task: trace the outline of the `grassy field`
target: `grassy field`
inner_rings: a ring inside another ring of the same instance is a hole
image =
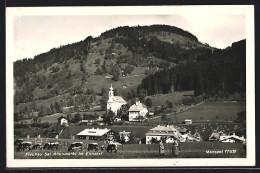
[[[100,151],[96,152],[92,151],[88,152],[86,147],[81,151],[68,152],[67,150],[69,143],[63,141],[60,146],[58,150],[35,150],[31,152],[19,152],[15,151],[15,159],[79,159],[98,158],[96,159],[105,158],[119,158],[123,159],[128,158],[172,158],[171,152],[172,144],[165,144],[165,155],[160,157],[158,150],[158,144],[147,145],[133,144],[128,144],[119,146],[117,153],[108,153],[105,151]],[[192,143],[181,143],[181,151],[177,158],[245,158],[246,155],[243,144],[237,143],[232,143],[234,144],[229,143],[209,142],[201,142],[197,143],[196,142]],[[207,151],[217,151],[221,153],[207,153]],[[84,147],[87,143],[91,143],[93,141],[89,141],[84,143]]]
[[[167,100],[172,102],[176,104],[177,103],[181,103],[182,99],[188,95],[194,95],[194,91],[186,91],[182,92],[176,92],[162,95],[150,96],[146,97],[149,98],[152,100],[152,105],[155,106],[161,106],[165,104]]]
[[[234,121],[237,117],[237,113],[241,111],[245,111],[246,109],[246,103],[244,102],[207,102],[198,106],[188,109],[188,110],[178,114],[177,116],[179,121],[183,121],[186,119],[191,119],[194,121],[198,121],[203,120],[203,121],[207,120],[214,121],[222,120],[227,121]],[[169,116],[171,120],[171,122],[174,118],[173,116]]]

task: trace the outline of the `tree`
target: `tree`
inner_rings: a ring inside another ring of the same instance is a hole
[[[166,121],[167,119],[167,117],[164,113],[161,118],[161,121]]]
[[[152,107],[152,100],[149,98],[148,97],[145,101],[145,105],[149,108]]]
[[[128,111],[129,107],[127,104],[122,105],[121,107],[117,112],[117,116],[121,118],[121,119],[125,121],[129,121]]]
[[[36,117],[33,117],[32,122],[32,124],[36,126],[40,125],[41,121],[41,117],[40,119],[37,115]]]
[[[55,105],[56,112],[61,113],[62,111],[62,109],[60,103],[59,104],[56,100],[54,107]]]
[[[103,117],[103,121],[109,125],[113,124],[115,116],[114,112],[110,110],[108,110],[107,114],[104,114]]]
[[[77,123],[78,122],[82,120],[83,118],[83,116],[77,113],[77,114],[74,115],[73,122]]]
[[[172,109],[173,107],[173,103],[169,101],[168,106],[168,108]]]
[[[67,118],[68,122],[69,124],[71,122],[73,118],[71,114],[68,114],[66,120]]]

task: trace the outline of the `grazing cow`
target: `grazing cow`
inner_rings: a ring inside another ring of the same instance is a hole
[[[51,150],[49,149],[53,150],[54,148],[57,149],[58,149],[58,147],[59,143],[57,142],[54,143],[50,142],[48,143],[46,143],[43,148],[44,149],[46,149]]]
[[[21,142],[18,146],[17,151],[24,151],[24,149],[28,148],[28,152],[30,150],[31,152],[32,149],[31,148],[32,142]]]
[[[117,150],[117,145],[115,144],[109,144],[106,150],[107,150],[107,152],[111,151],[111,154],[114,149],[116,154]]]
[[[88,144],[88,148],[87,146],[88,150],[88,151],[93,150],[98,151],[98,143],[92,143]]]
[[[18,145],[17,146],[21,144],[23,141],[23,139],[16,139],[16,142],[15,140],[14,145]]]
[[[73,143],[69,146],[68,151],[74,151],[72,150],[77,149],[82,150],[83,146],[83,142],[75,142]]]
[[[33,145],[32,150],[38,149],[42,149],[42,148],[41,144],[37,143],[38,144]]]

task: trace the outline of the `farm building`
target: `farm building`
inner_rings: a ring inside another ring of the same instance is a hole
[[[234,142],[238,143],[240,142],[244,143],[245,141],[245,140],[244,136],[240,137],[236,135],[235,134],[234,132],[232,135],[227,135],[223,136],[225,135],[220,136],[219,141],[220,142],[236,143]]]
[[[109,100],[107,102],[107,110],[111,110],[112,111],[116,114],[117,114],[117,110],[119,110],[122,105],[127,104],[127,103],[122,97],[118,96],[114,96],[114,92],[113,90],[112,83],[110,88],[109,95]]]
[[[146,114],[148,113],[148,110],[144,104],[140,103],[140,101],[137,101],[136,104],[132,105],[129,109],[129,121],[140,121],[144,119]]]
[[[61,125],[68,125],[68,121],[67,118],[66,120],[64,116],[60,116],[58,119],[58,123]]]
[[[192,124],[192,119],[185,119],[185,124]]]
[[[219,141],[221,136],[228,136],[222,131],[217,132],[215,129],[211,135],[210,134],[209,141]]]
[[[119,136],[121,141],[127,142],[131,140],[130,139],[131,132],[127,132],[124,130],[121,132],[119,132]]]
[[[98,129],[93,128],[91,129],[86,129],[77,134],[79,140],[80,139],[88,139],[92,140],[105,139],[113,140],[115,138],[114,135],[115,137],[115,132],[110,129],[104,128],[106,129],[102,129],[96,128]]]
[[[153,139],[158,141],[164,138],[166,139],[171,138],[180,139],[182,138],[181,133],[176,129],[178,128],[172,125],[162,126],[158,125],[158,126],[151,129],[145,134],[146,138],[146,144],[151,144]]]

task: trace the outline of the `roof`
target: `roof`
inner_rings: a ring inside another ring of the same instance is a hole
[[[109,98],[108,102],[114,102],[121,103],[125,103],[126,105],[126,101],[120,96],[114,96],[110,98],[113,100],[110,100]]]
[[[130,135],[131,133],[132,132],[121,131],[123,132],[119,132],[119,135]]]
[[[209,138],[210,139],[215,139],[213,138],[218,139],[220,138],[220,134],[215,132],[213,132]]]
[[[231,139],[239,141],[245,141],[244,137],[240,137],[235,135],[230,135],[232,136],[226,136],[226,138],[224,138],[221,140],[219,141],[225,141],[223,140]]]
[[[178,128],[179,132],[183,133],[187,132],[187,129],[185,128],[179,128],[179,130]]]
[[[149,135],[156,135],[171,136],[175,136],[175,135],[179,136],[181,135],[180,133],[175,126],[171,125],[166,125],[168,126],[158,126],[151,129],[145,134],[146,136]]]
[[[169,126],[158,126],[151,129],[148,131],[167,131],[170,132],[175,131],[178,129],[176,127],[172,125],[167,125]]]
[[[97,129],[91,128],[93,129],[86,129],[77,134],[79,136],[102,136],[111,130],[112,129],[106,129],[108,128],[102,129]]]
[[[144,107],[145,108],[147,107],[142,103],[137,104],[139,105],[133,104],[129,109],[129,111],[137,112],[141,111]]]

